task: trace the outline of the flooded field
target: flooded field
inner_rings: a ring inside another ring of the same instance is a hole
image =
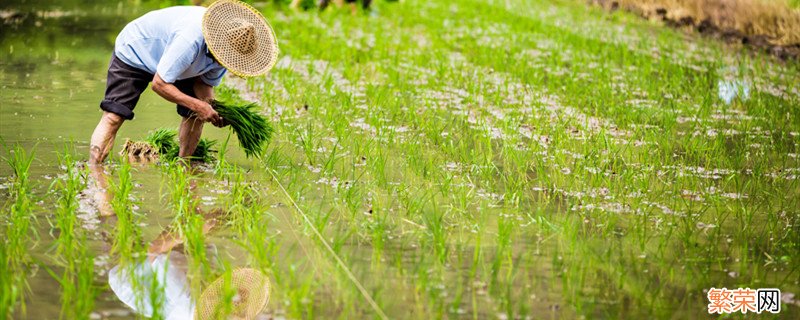
[[[13,319],[80,319],[191,318],[191,306],[216,279],[228,279],[238,270],[255,270],[269,278],[270,299],[258,318],[499,318],[703,318],[708,316],[709,288],[780,288],[782,313],[760,317],[800,318],[800,183],[800,66],[693,36],[622,13],[610,14],[579,1],[435,1],[409,0],[401,3],[377,1],[371,13],[351,16],[348,10],[297,12],[269,3],[255,3],[274,28],[282,50],[278,63],[268,75],[245,80],[226,76],[220,90],[259,104],[276,131],[264,158],[247,158],[227,131],[207,126],[202,136],[218,141],[215,161],[188,169],[171,163],[129,163],[117,154],[126,138],[139,141],[156,128],[178,128],[175,107],[148,89],[136,109],[136,119],[124,123],[105,170],[88,169],[88,140],[97,122],[115,36],[127,22],[170,1],[13,1],[0,3],[0,168],[0,313]],[[153,274],[163,274],[191,292],[176,300],[172,286],[160,287]]]

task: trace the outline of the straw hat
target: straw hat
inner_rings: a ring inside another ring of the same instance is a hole
[[[270,291],[269,279],[258,270],[247,268],[233,270],[230,282],[226,284],[226,279],[222,277],[216,280],[205,289],[197,302],[194,319],[200,320],[209,319],[218,319],[221,315],[228,319],[254,319],[264,308],[269,300],[269,289]],[[226,287],[235,291],[234,295],[231,300],[231,309],[229,315],[221,314],[225,297]]]
[[[203,18],[202,31],[208,48],[220,64],[233,73],[241,77],[255,76],[264,74],[275,65],[279,51],[275,35],[271,27],[262,15],[254,8],[242,2],[234,0],[219,0],[209,6]]]

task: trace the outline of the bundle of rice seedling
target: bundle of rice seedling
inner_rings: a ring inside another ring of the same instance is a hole
[[[218,113],[230,126],[236,134],[240,144],[248,157],[254,156],[259,157],[270,140],[272,135],[273,130],[266,118],[256,112],[257,104],[237,104],[228,102],[214,101],[212,105]]]
[[[176,157],[178,152],[179,146],[176,141],[177,134],[177,130],[171,129],[161,128],[151,132],[145,137],[145,141],[149,143],[158,149],[160,155],[166,155],[172,153],[174,148]]]
[[[179,145],[176,139],[178,135],[177,130],[162,128],[151,132],[148,135],[143,141],[127,141],[120,154],[122,155],[126,154],[130,155],[139,156],[145,155],[149,158],[157,157],[163,161],[171,161],[179,157]],[[214,157],[212,153],[217,151],[211,149],[216,143],[216,141],[201,138],[194,152],[190,158],[195,161],[208,162],[214,161]]]
[[[215,157],[211,154],[217,151],[210,149],[218,142],[215,140],[210,140],[202,137],[199,141],[197,146],[191,157],[193,161],[194,160],[204,162],[211,162],[215,160]]]

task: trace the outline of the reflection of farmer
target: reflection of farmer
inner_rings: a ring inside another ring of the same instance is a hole
[[[109,286],[118,299],[139,315],[149,318],[156,314],[167,320],[192,319],[252,319],[264,309],[269,299],[269,279],[260,271],[248,268],[239,268],[232,270],[229,278],[222,277],[207,285],[200,296],[193,296],[190,290],[187,257],[181,252],[184,239],[176,228],[162,232],[150,245],[146,257],[139,258],[133,263],[117,264],[109,271],[108,278]],[[227,215],[222,209],[213,209],[206,213],[196,207],[192,214],[202,214],[204,221],[201,233],[205,236],[221,225],[219,220]],[[102,219],[116,220],[116,215],[107,201],[111,198],[107,191],[101,188],[96,190],[95,200],[100,210]],[[93,174],[98,180],[97,184],[101,186],[107,185],[106,177],[102,170],[102,166],[92,166]],[[188,188],[193,197],[197,196],[195,183],[191,183]]]
[[[244,319],[252,319],[263,310],[269,300],[269,279],[258,270],[247,268],[233,269],[228,287],[235,292],[229,297],[230,307],[228,312],[224,311],[226,285],[222,277],[208,285],[199,297],[192,297],[189,285],[187,257],[178,248],[184,241],[176,232],[164,232],[151,243],[146,258],[131,265],[115,265],[108,273],[109,286],[117,297],[121,301],[140,315],[149,318],[158,313],[167,320],[194,319],[217,319],[221,318]],[[217,226],[217,217],[223,214],[222,210],[216,209],[205,215],[203,234],[207,233]],[[222,317],[220,313],[227,313],[227,317]],[[152,292],[156,288],[161,292]]]
[[[128,24],[118,35],[108,72],[105,97],[100,106],[104,113],[91,138],[90,162],[102,163],[112,148],[115,136],[123,121],[134,119],[133,111],[142,92],[152,82],[152,89],[166,100],[177,104],[177,113],[183,117],[179,131],[180,149],[179,156],[184,157],[192,154],[198,143],[204,122],[210,122],[217,126],[224,126],[224,121],[213,109],[209,103],[213,98],[213,87],[219,84],[227,69],[238,76],[253,76],[263,74],[273,66],[277,57],[277,44],[273,32],[261,14],[254,9],[238,1],[232,0],[219,0],[208,8],[192,6],[173,7],[150,12]]]

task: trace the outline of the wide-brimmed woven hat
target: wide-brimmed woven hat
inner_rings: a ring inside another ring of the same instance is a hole
[[[208,48],[220,64],[236,75],[243,77],[262,75],[269,71],[276,63],[279,50],[276,37],[271,27],[264,17],[254,8],[240,1],[232,0],[219,0],[210,5],[204,15],[202,29]]]
[[[246,268],[233,270],[229,283],[223,276],[216,280],[205,289],[197,302],[194,319],[199,320],[224,318],[229,319],[254,319],[265,307],[269,300],[270,285],[268,277],[256,269]],[[230,304],[229,313],[224,311],[227,299]]]

